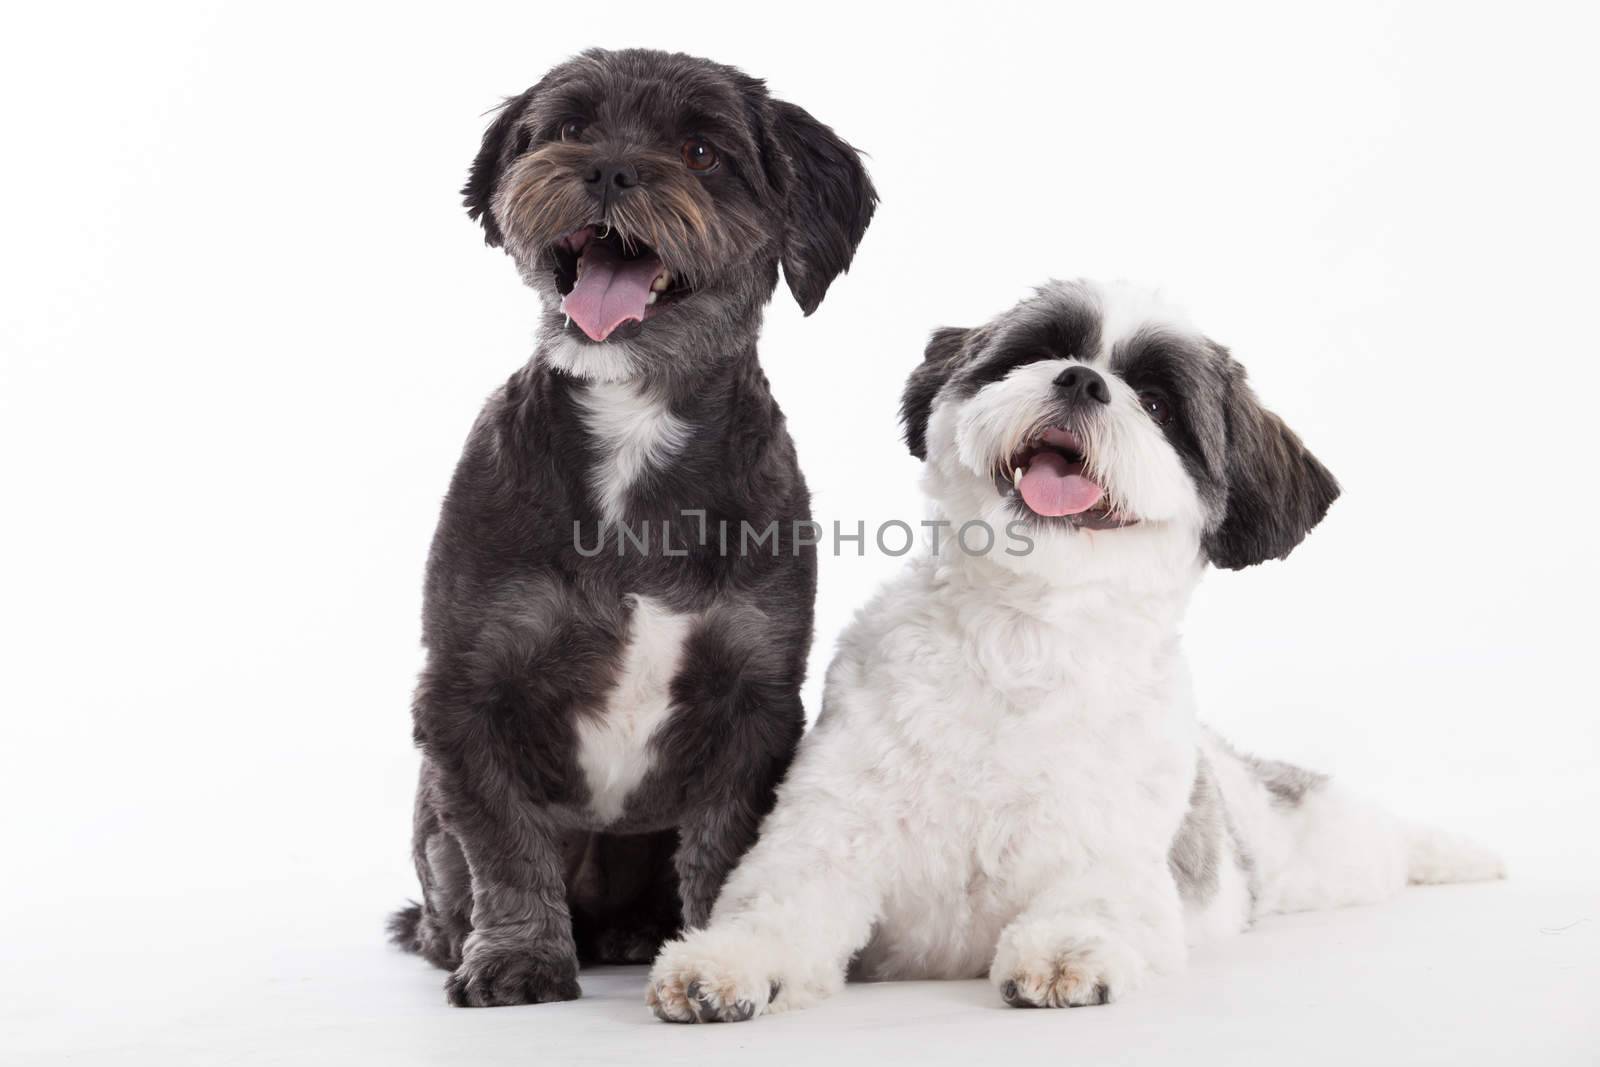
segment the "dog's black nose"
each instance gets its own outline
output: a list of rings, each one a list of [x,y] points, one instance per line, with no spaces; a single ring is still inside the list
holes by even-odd
[[[1053,382],[1069,400],[1075,401],[1085,396],[1101,404],[1109,404],[1111,399],[1110,392],[1104,380],[1098,372],[1086,366],[1072,366],[1064,371]]]
[[[601,161],[592,166],[585,178],[593,194],[601,196],[613,196],[624,190],[630,189],[639,184],[639,175],[636,167],[629,163],[618,161]]]

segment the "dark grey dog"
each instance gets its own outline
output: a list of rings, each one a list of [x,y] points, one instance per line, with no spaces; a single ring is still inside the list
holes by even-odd
[[[413,849],[424,900],[394,917],[395,940],[454,972],[445,986],[451,1003],[478,1007],[577,998],[577,961],[644,962],[681,923],[702,924],[727,873],[752,840],[803,729],[800,688],[812,629],[815,552],[793,524],[809,521],[809,498],[784,421],[757,361],[756,336],[781,265],[790,290],[808,314],[850,262],[877,197],[855,150],[801,109],[770,97],[759,80],[701,58],[639,50],[585,52],[506,104],[487,132],[463,194],[491,245],[503,246],[546,305],[534,358],[491,397],[472,430],[444,504],[427,571],[423,636],[429,655],[414,701],[415,739],[423,754]]]

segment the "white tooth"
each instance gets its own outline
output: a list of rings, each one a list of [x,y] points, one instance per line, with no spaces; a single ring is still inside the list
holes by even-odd
[[[1020,485],[1023,475],[1023,471],[1021,467],[1017,467],[1014,472],[1013,479],[1013,486],[1020,489]]]
[[[657,291],[651,291],[648,295],[646,302],[647,306],[655,304],[658,296]]]
[[[565,328],[570,328],[571,322],[570,315],[564,316],[565,320]]]
[[[651,287],[654,292],[663,292],[669,287],[671,280],[670,272],[664,271],[654,279]]]

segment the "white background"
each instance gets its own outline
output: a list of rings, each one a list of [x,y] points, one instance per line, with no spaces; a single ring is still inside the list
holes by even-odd
[[[1600,1040],[1585,1003],[1600,975],[1594,674],[1596,294],[1600,289],[1592,6],[1346,3],[1315,10],[1280,4],[841,5],[514,4],[491,8],[94,6],[9,13],[0,58],[0,454],[4,507],[0,633],[0,1060],[98,1062],[667,1062],[753,1048],[768,1063],[841,1050],[977,1061],[1010,1042],[1121,1063],[1166,1052],[1187,1057],[1591,1059]],[[412,778],[408,699],[417,666],[421,571],[438,503],[477,406],[529,354],[536,301],[462,213],[457,192],[491,107],[568,54],[593,44],[678,48],[744,66],[866,150],[883,203],[852,270],[808,321],[779,289],[761,347],[824,521],[921,517],[914,463],[897,438],[897,393],[932,326],[976,324],[1050,276],[1126,277],[1161,285],[1249,367],[1259,390],[1344,482],[1346,495],[1290,562],[1207,578],[1186,628],[1204,713],[1243,746],[1335,771],[1403,810],[1492,840],[1512,861],[1505,885],[1414,892],[1384,908],[1271,921],[1138,1000],[1090,1013],[1001,1013],[983,985],[855,987],[817,1011],[719,1032],[658,1027],[640,1007],[637,971],[594,977],[578,1004],[472,1013],[444,1009],[440,973],[381,944],[382,917],[416,889],[407,858]],[[824,559],[808,710],[838,629],[897,560]]]

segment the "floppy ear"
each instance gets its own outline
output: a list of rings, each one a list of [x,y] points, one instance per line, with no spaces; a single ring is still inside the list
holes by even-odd
[[[906,442],[913,456],[921,460],[926,460],[926,430],[934,399],[951,374],[962,347],[971,331],[967,329],[943,327],[935,330],[927,345],[923,362],[909,377],[902,396],[900,412]]]
[[[470,218],[480,222],[485,232],[485,243],[494,248],[503,244],[503,236],[491,210],[492,197],[504,169],[528,148],[530,133],[518,124],[540,86],[534,86],[519,95],[506,100],[484,135],[480,149],[471,166],[468,180],[462,190],[463,201]]]
[[[770,137],[786,165],[777,177],[786,202],[786,223],[781,260],[787,284],[806,316],[812,313],[821,302],[832,280],[847,269],[878,203],[876,192],[856,150],[801,108],[778,100],[771,100]]]
[[[1284,559],[1322,519],[1341,490],[1336,480],[1279,417],[1262,407],[1246,381],[1243,368],[1233,364],[1226,412],[1227,452],[1225,464],[1227,486],[1226,507],[1221,523],[1203,538],[1203,547],[1212,564],[1225,569],[1240,569],[1272,559]]]

